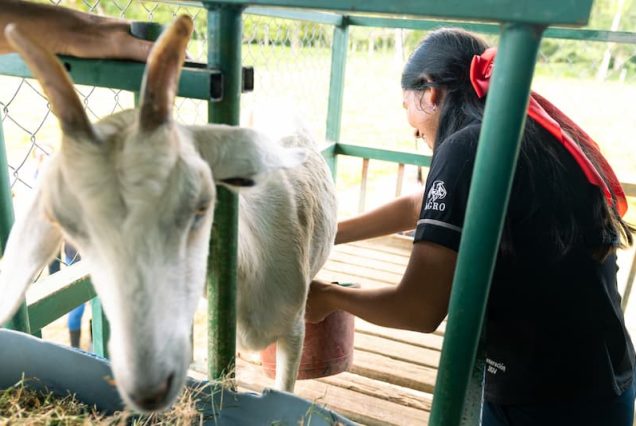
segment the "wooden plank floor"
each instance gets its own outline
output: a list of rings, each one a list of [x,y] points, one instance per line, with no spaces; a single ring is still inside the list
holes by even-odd
[[[357,422],[368,425],[427,425],[442,342],[442,330],[430,335],[384,328],[356,319],[354,359],[352,368],[347,372],[321,379],[297,381],[296,393],[300,396],[326,406]],[[373,287],[397,284],[406,266],[410,252],[411,240],[396,237],[385,238],[337,246],[319,277],[330,281],[357,282],[366,287]],[[265,387],[270,387],[274,384],[262,371],[257,358],[253,356],[241,356],[237,364],[237,377],[240,387],[247,390],[260,391]]]

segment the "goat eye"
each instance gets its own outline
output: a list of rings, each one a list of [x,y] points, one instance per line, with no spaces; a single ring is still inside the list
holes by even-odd
[[[193,216],[192,228],[194,228],[200,225],[203,219],[204,219],[208,212],[209,206],[205,205],[207,206],[202,206],[198,207]]]

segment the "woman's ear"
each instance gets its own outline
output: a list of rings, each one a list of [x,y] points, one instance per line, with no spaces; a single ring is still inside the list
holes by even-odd
[[[430,87],[429,90],[430,96],[429,94],[429,99],[431,107],[434,110],[438,109],[442,101],[443,97],[443,92],[441,88],[437,87]]]

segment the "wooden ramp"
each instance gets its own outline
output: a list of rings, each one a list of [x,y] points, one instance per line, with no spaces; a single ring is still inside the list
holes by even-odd
[[[297,381],[296,394],[332,409],[357,422],[368,425],[427,425],[443,337],[440,331],[429,335],[380,327],[356,318],[355,346],[353,366],[350,371],[322,379]],[[412,242],[408,239],[399,237],[390,237],[336,246],[330,260],[318,277],[329,281],[356,282],[365,287],[373,287],[398,284],[407,263]],[[265,387],[271,387],[274,382],[263,373],[256,356],[251,355],[239,358],[237,365],[237,376],[239,387],[245,390],[260,391]]]

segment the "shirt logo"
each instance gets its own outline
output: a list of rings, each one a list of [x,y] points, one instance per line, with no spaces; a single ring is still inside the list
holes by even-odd
[[[502,372],[502,374],[505,374],[507,369],[505,364],[504,363],[495,361],[489,358],[486,358],[487,370],[488,373],[495,375],[499,372]]]
[[[445,211],[446,207],[445,203],[439,202],[437,201],[446,198],[447,192],[443,181],[439,180],[435,180],[431,186],[427,195],[427,199],[425,207],[425,210]]]

